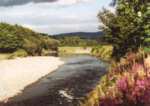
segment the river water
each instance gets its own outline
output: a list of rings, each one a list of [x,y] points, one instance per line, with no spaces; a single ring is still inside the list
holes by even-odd
[[[101,77],[107,73],[108,64],[93,57],[88,55],[63,55],[62,58],[63,61],[66,61],[66,64],[60,67],[59,69],[52,73],[41,79],[37,82],[25,88],[25,90],[19,95],[10,99],[8,103],[1,103],[0,106],[76,106],[79,98],[81,97],[85,97],[87,93],[91,91],[98,83]]]

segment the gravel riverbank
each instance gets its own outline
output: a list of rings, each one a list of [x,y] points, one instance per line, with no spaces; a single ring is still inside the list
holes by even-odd
[[[6,60],[0,61],[0,101],[7,101],[7,99],[16,95],[22,91],[25,87],[37,81],[41,78],[50,73],[56,70],[59,66],[64,64],[66,62],[64,62],[57,57],[50,57],[52,56],[42,57],[38,56],[36,57],[18,58],[19,59],[10,60]]]

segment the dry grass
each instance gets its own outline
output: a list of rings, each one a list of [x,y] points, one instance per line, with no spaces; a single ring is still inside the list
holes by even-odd
[[[111,55],[113,50],[113,46],[109,45],[105,45],[107,46],[98,47],[94,47],[92,50],[92,55],[98,56],[99,57],[103,60],[108,61],[111,59]]]
[[[88,51],[91,52],[92,47],[60,47],[58,48],[59,52],[68,53],[79,53],[77,52],[81,53],[83,52],[83,53]]]
[[[0,53],[0,60],[4,60],[8,58],[11,54],[12,53]]]

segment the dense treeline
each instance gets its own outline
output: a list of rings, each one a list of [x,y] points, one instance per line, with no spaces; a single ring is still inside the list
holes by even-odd
[[[63,46],[71,46],[75,47],[76,46],[80,47],[81,45],[81,47],[90,46],[99,46],[103,44],[107,44],[107,43],[104,37],[99,37],[92,39],[81,39],[80,37],[74,36],[76,37],[61,37],[57,38],[60,42],[62,47]]]
[[[11,25],[3,22],[1,23],[0,24],[0,52],[13,52],[19,49],[23,49],[24,50],[29,54],[27,55],[41,55],[42,49],[49,49],[56,50],[58,46],[61,43],[57,40],[53,39],[48,36],[44,36],[27,28],[25,28],[21,26],[17,25]]]
[[[82,39],[92,39],[98,37],[104,37],[105,35],[105,33],[101,31],[97,32],[77,32],[69,33],[65,33],[54,35],[53,36],[54,38],[65,37],[75,37],[76,36],[81,38]]]

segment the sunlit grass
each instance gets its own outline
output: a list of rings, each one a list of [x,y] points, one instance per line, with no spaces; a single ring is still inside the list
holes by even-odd
[[[105,45],[105,46],[98,47],[94,47],[92,50],[92,55],[96,55],[97,56],[104,60],[109,61],[110,61],[112,52],[113,50],[113,46],[109,45]]]
[[[91,52],[92,47],[59,47],[58,50],[59,52],[68,53],[72,53],[78,50],[90,50]]]

